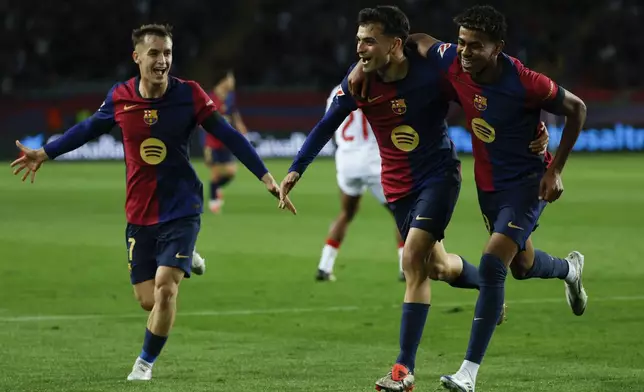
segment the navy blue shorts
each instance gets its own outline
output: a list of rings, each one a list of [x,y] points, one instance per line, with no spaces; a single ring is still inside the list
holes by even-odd
[[[445,231],[450,221],[459,196],[461,183],[460,173],[458,170],[438,182],[431,183],[425,187],[389,204],[402,238],[406,240],[410,228],[417,228],[432,234],[435,240],[440,241],[445,237]]]
[[[209,155],[205,159],[211,164],[228,164],[234,162],[234,156],[230,150],[224,146],[220,148],[207,148],[205,152]]]
[[[506,235],[518,244],[519,252],[525,250],[526,243],[531,234],[538,226],[538,220],[548,202],[539,200],[539,182],[536,182],[510,189],[500,191],[488,192],[478,190],[478,198],[485,225],[490,235],[495,232]]]
[[[192,256],[200,228],[200,214],[150,226],[141,226],[127,223],[126,232],[126,242],[128,255],[131,283],[135,284],[154,279],[159,266],[175,267],[184,271],[185,277],[190,278]]]

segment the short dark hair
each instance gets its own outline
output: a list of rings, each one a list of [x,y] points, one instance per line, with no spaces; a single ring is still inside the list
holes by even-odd
[[[402,39],[403,43],[406,43],[410,30],[410,23],[407,15],[396,6],[378,6],[373,8],[365,8],[360,11],[358,17],[358,25],[363,25],[373,23],[380,23],[383,28],[383,34],[390,37],[398,37]]]
[[[493,41],[500,41],[505,39],[507,27],[505,16],[493,7],[489,5],[477,5],[466,10],[454,18],[454,22],[460,27],[463,27],[469,30],[474,30],[482,32],[488,35]]]
[[[134,47],[143,41],[146,35],[153,35],[164,38],[167,37],[172,39],[172,31],[173,27],[168,24],[145,24],[137,28],[132,31],[132,42]]]

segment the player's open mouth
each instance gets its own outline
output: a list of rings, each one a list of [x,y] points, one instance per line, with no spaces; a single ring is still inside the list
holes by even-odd
[[[167,69],[168,68],[153,68],[153,73],[157,76],[163,76],[165,73]]]
[[[370,58],[363,58],[365,57],[361,58],[361,61],[363,65],[367,65],[371,60]]]
[[[461,57],[461,64],[463,68],[471,68],[472,66],[472,60],[470,59],[466,59]]]

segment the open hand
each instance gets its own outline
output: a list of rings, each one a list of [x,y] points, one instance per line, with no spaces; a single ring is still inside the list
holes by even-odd
[[[35,150],[26,147],[16,140],[16,145],[24,155],[22,156],[11,163],[10,167],[15,168],[12,174],[17,175],[24,170],[25,171],[22,177],[23,183],[30,174],[31,176],[31,183],[34,182],[36,173],[39,169],[44,161],[48,160],[48,157],[43,148]]]

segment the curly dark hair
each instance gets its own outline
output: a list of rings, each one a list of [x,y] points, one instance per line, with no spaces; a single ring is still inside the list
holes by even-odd
[[[489,5],[477,5],[466,10],[454,18],[454,22],[460,27],[463,27],[469,30],[474,30],[482,32],[488,35],[493,41],[500,41],[505,39],[507,27],[505,16],[493,7]]]
[[[172,39],[172,31],[173,27],[168,24],[145,24],[136,29],[132,30],[132,42],[134,47],[143,41],[146,35],[153,35],[164,38],[167,37]]]
[[[358,17],[358,25],[363,25],[373,23],[380,23],[383,27],[383,34],[390,37],[400,37],[404,43],[406,42],[410,31],[410,23],[407,15],[396,6],[377,6],[373,8],[365,8],[360,11]]]

